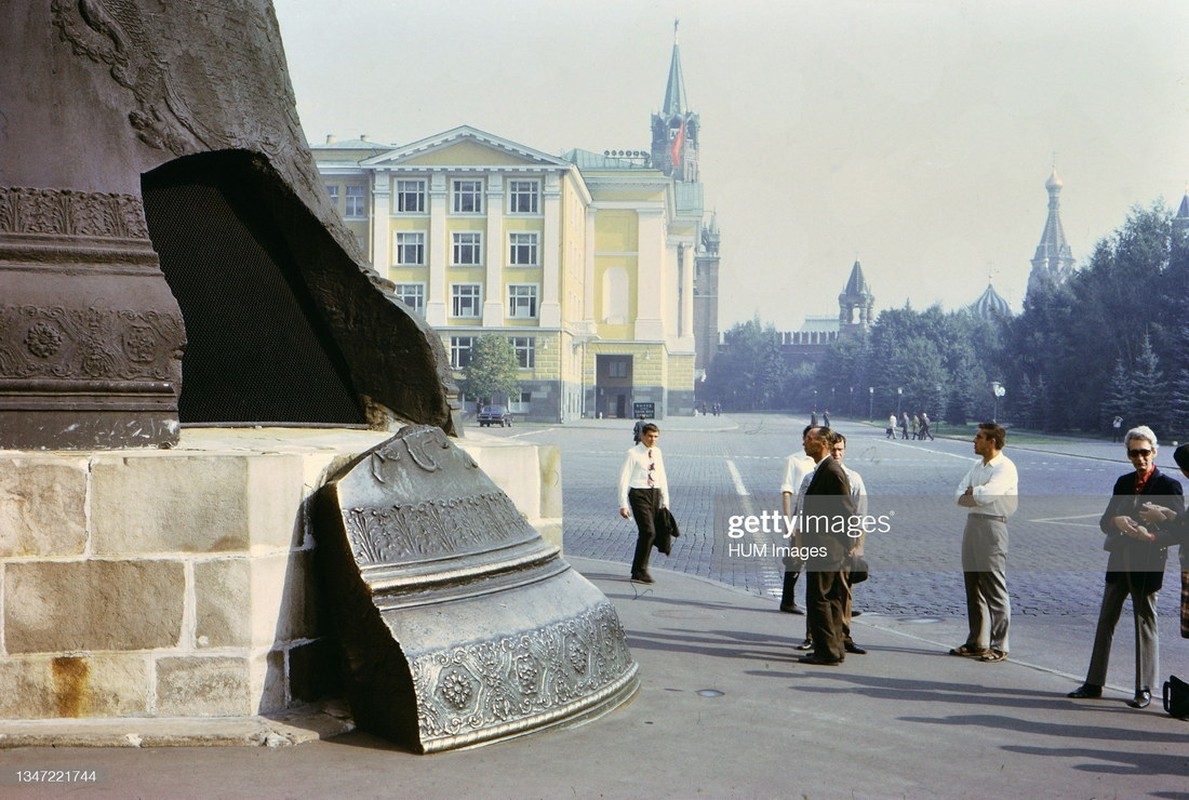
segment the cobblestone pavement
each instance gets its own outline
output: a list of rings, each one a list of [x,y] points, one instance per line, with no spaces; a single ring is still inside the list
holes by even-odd
[[[713,579],[762,596],[779,597],[782,567],[772,550],[783,541],[774,527],[733,540],[728,534],[728,517],[780,512],[779,487],[787,454],[799,448],[801,429],[808,420],[775,413],[663,420],[661,440],[670,480],[673,510],[683,531],[670,557],[654,553],[652,565]],[[965,603],[959,564],[964,513],[953,503],[953,492],[975,458],[969,440],[888,441],[880,427],[834,418],[834,427],[849,437],[846,464],[862,474],[871,499],[870,515],[889,514],[890,531],[867,537],[866,552],[873,578],[855,589],[856,608],[899,617],[965,616]],[[1129,469],[1119,444],[1072,440],[1054,445],[1013,445],[1009,434],[1007,450],[1022,476],[1020,510],[1010,521],[1009,586],[1015,615],[1097,615],[1106,558],[1097,524],[1115,479]],[[616,514],[616,481],[625,450],[631,445],[631,420],[589,420],[574,424],[487,430],[528,441],[558,445],[563,455],[565,549],[568,554],[619,562],[629,564],[635,536],[634,524]],[[1176,638],[1172,610],[1180,605],[1176,553],[1172,553],[1161,598],[1161,630]],[[1163,470],[1179,477],[1169,445],[1161,449],[1158,462]]]

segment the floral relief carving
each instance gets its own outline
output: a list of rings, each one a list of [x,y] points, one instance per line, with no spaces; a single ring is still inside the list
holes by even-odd
[[[423,741],[445,738],[546,714],[580,697],[589,696],[625,677],[634,663],[626,644],[626,638],[613,607],[605,601],[588,609],[578,616],[549,626],[413,658],[410,663],[419,706],[420,730]],[[601,658],[589,659],[590,653],[601,653]]]
[[[25,347],[5,348],[0,355],[0,377],[23,378],[39,377],[160,381],[170,379],[170,363],[178,358],[169,343],[183,337],[181,316],[123,310],[0,305],[0,330],[8,341],[22,342]]]
[[[25,338],[25,343],[30,353],[39,358],[46,359],[57,353],[61,346],[63,338],[62,334],[56,326],[48,322],[38,321],[29,328]]]
[[[103,193],[87,193],[61,189],[43,189],[20,187],[0,187],[0,232],[106,238],[118,238],[149,239],[141,200],[138,196]]]

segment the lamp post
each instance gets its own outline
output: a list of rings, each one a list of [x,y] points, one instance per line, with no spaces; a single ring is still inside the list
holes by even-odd
[[[1003,397],[1006,393],[1006,388],[998,381],[991,381],[991,387],[994,398],[993,413],[992,422],[997,423],[997,411],[999,398]]]
[[[901,403],[903,391],[903,387],[897,387],[897,417],[899,418],[901,414]]]
[[[868,417],[869,421],[873,419],[873,410],[874,388],[873,386],[869,386],[869,413]]]

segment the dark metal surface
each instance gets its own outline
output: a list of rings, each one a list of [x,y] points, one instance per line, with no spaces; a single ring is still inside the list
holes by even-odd
[[[492,742],[603,713],[632,697],[638,686],[637,669],[615,610],[599,590],[571,569],[465,452],[455,447],[439,429],[412,425],[370,452],[321,490],[316,535],[347,667],[351,710],[361,728],[393,740],[417,752],[430,752]]]
[[[211,0],[163,5],[153,0],[111,0],[101,3],[6,3],[0,23],[0,52],[23,69],[0,70],[3,123],[0,135],[0,449],[105,449],[172,445],[178,441],[179,422],[353,423],[390,431],[410,420],[454,432],[457,395],[439,335],[395,301],[391,285],[366,265],[366,256],[330,204],[299,124],[275,16],[268,0]],[[172,296],[157,253],[179,298]]]

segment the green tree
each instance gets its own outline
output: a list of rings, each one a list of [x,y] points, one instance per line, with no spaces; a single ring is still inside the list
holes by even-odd
[[[1138,424],[1145,424],[1153,428],[1161,438],[1167,435],[1169,420],[1169,398],[1168,387],[1149,336],[1144,335],[1140,352],[1135,363],[1135,378],[1133,384],[1134,416]]]
[[[519,394],[518,364],[515,351],[508,339],[496,334],[485,334],[475,340],[472,347],[470,364],[463,370],[464,374],[460,387],[469,397],[476,400],[485,398],[493,400],[500,396],[508,398]]]
[[[763,323],[756,317],[751,320],[734,326],[724,334],[725,351],[717,355],[708,373],[706,395],[717,399],[729,409],[742,410],[767,409],[778,407],[784,399],[790,371],[780,347],[780,334],[772,323]]]
[[[1066,430],[1102,430],[1105,406],[1118,404],[1112,393],[1112,369],[1120,358],[1128,370],[1140,369],[1145,334],[1150,337],[1148,345],[1158,362],[1179,363],[1169,357],[1173,348],[1170,321],[1176,317],[1168,298],[1184,296],[1183,281],[1175,292],[1169,284],[1171,249],[1171,216],[1159,201],[1149,209],[1133,208],[1123,226],[1097,244],[1086,266],[1073,274],[1066,284],[1027,298],[1024,314],[1013,322],[1007,363],[1010,372],[1044,378],[1050,391],[1049,406],[1052,428]],[[1132,394],[1124,418],[1135,419],[1137,408]],[[1162,418],[1168,415],[1150,403],[1151,412]]]

